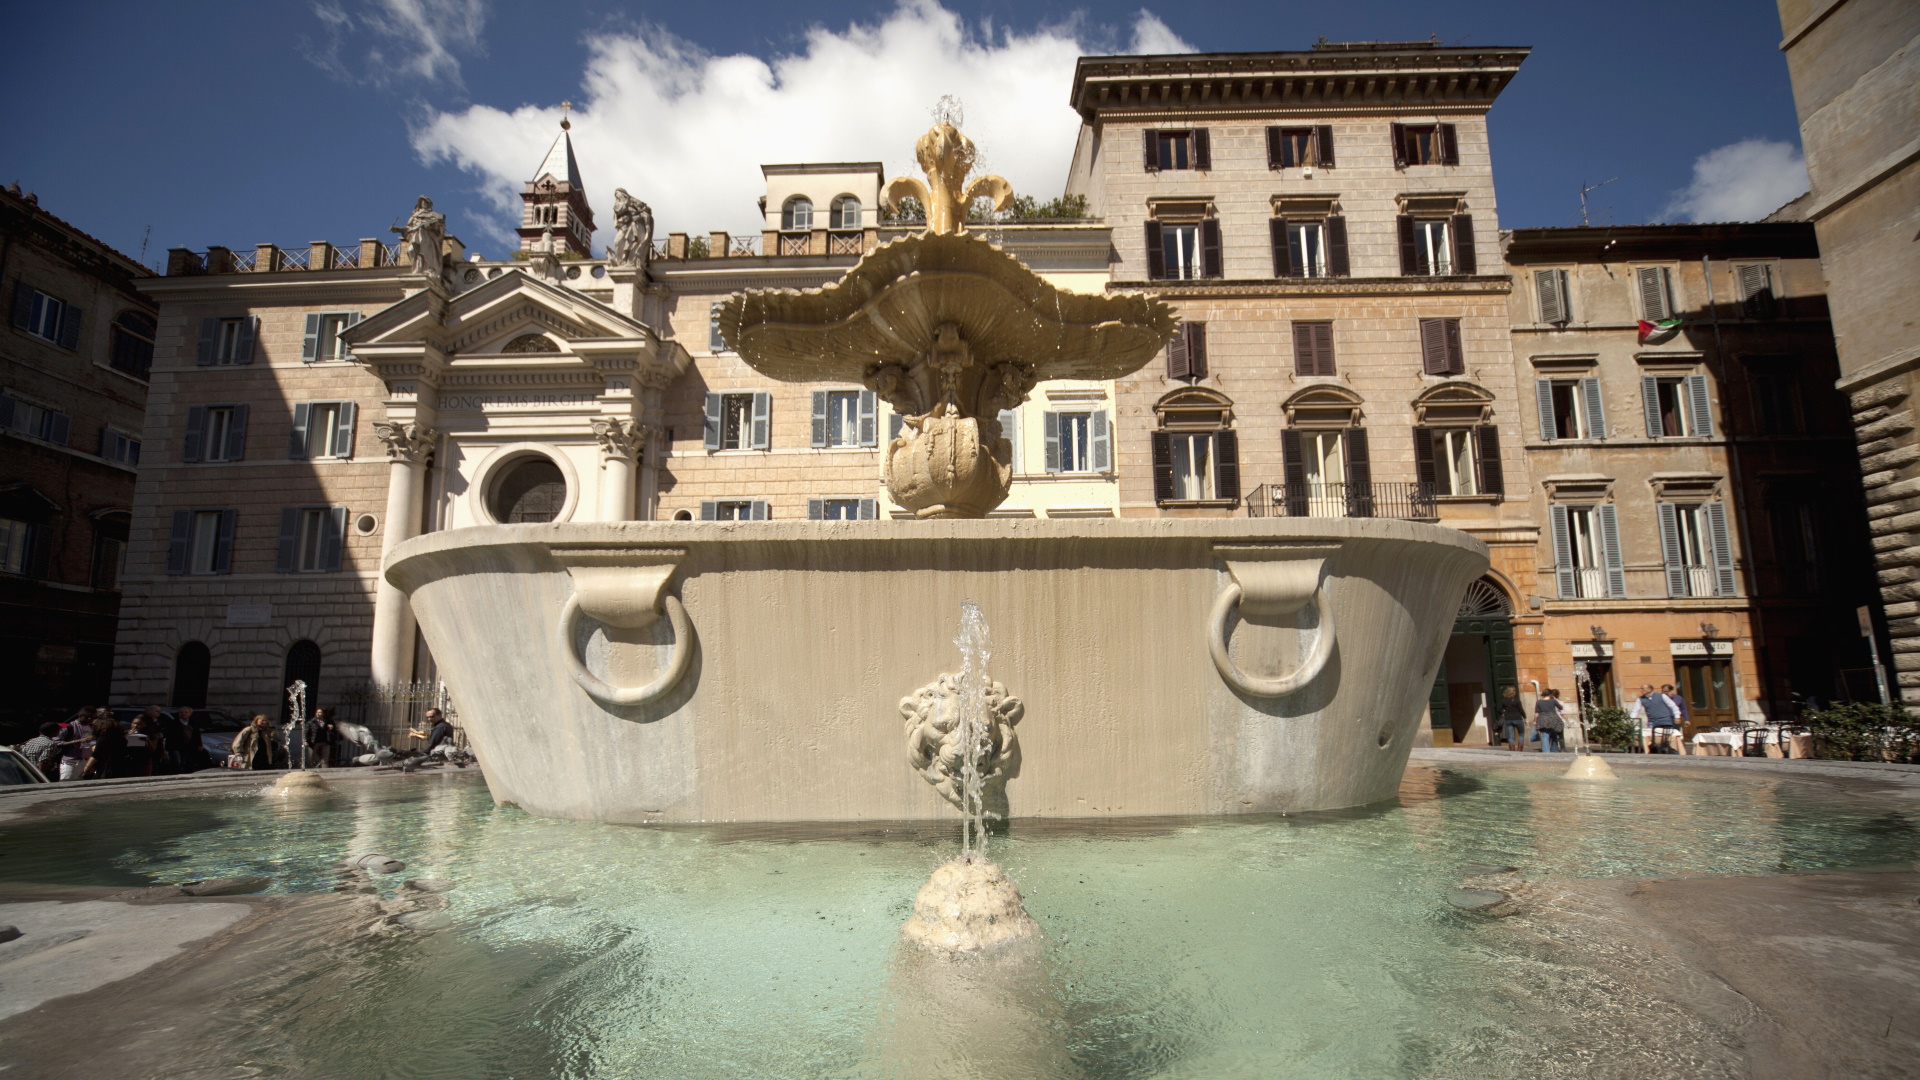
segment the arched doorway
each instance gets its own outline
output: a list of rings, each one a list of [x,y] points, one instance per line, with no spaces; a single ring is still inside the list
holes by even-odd
[[[1434,745],[1487,745],[1498,697],[1505,687],[1517,687],[1517,670],[1511,622],[1513,607],[1505,589],[1486,577],[1470,584],[1456,615],[1453,631],[1429,698]]]
[[[180,646],[177,652],[169,705],[206,708],[210,673],[210,651],[206,645],[198,641],[190,641]]]
[[[310,640],[302,640],[293,644],[288,650],[281,687],[281,715],[283,722],[291,719],[290,706],[286,691],[296,679],[306,682],[306,698],[308,713],[320,703],[321,652],[318,646]]]

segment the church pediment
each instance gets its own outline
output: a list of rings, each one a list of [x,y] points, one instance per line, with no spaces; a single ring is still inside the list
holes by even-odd
[[[602,347],[624,342],[650,349],[658,343],[650,328],[577,291],[557,286],[515,268],[451,298],[426,289],[368,317],[343,334],[351,346],[377,348],[382,345],[427,343],[446,355],[464,354],[573,352],[575,342],[592,342]],[[553,348],[546,348],[529,339],[529,335],[544,339]]]

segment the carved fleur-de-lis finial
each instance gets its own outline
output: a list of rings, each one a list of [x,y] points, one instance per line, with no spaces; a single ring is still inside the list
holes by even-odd
[[[896,211],[900,200],[910,196],[919,200],[926,210],[928,232],[938,234],[964,233],[968,207],[978,198],[991,198],[993,210],[1002,210],[1011,202],[1014,192],[1010,183],[998,175],[984,175],[967,182],[977,155],[974,143],[944,118],[933,125],[916,143],[916,159],[926,174],[926,183],[911,177],[897,177],[889,183],[883,195],[883,204]]]

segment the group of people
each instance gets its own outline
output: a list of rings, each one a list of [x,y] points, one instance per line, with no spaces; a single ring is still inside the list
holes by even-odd
[[[1540,743],[1542,753],[1556,753],[1564,749],[1565,709],[1558,689],[1548,688],[1536,700],[1533,711],[1534,739]],[[1502,694],[1498,719],[1502,740],[1510,750],[1525,750],[1527,714],[1515,687],[1506,687]]]
[[[123,725],[107,707],[83,708],[65,723],[41,723],[37,736],[19,747],[22,753],[51,781],[134,777],[189,772],[206,766],[207,758],[191,708],[182,707],[171,717],[155,706]]]
[[[1684,695],[1678,694],[1672,684],[1663,684],[1657,692],[1651,684],[1641,686],[1641,692],[1629,712],[1630,719],[1644,724],[1649,732],[1647,753],[1680,754],[1681,750],[1678,744],[1682,728],[1690,721],[1690,713]]]

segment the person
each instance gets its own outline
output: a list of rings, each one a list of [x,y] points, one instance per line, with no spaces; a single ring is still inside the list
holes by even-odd
[[[63,727],[59,739],[62,750],[58,779],[62,781],[78,780],[83,778],[90,758],[93,739],[93,720],[97,709],[84,708]]]
[[[425,720],[429,727],[427,731],[423,732],[417,729],[409,728],[410,737],[427,739],[428,743],[425,752],[431,755],[436,748],[451,741],[452,735],[452,727],[439,708],[430,708],[425,714]]]
[[[1548,688],[1535,703],[1535,727],[1543,753],[1558,753],[1564,748],[1564,735],[1565,727],[1564,706],[1557,689]]]
[[[1633,719],[1644,722],[1649,731],[1648,753],[1679,753],[1669,742],[1677,733],[1678,715],[1671,698],[1664,694],[1658,693],[1651,684],[1644,684],[1630,714]]]
[[[49,721],[39,725],[38,734],[20,747],[21,754],[51,780],[58,776],[57,766],[64,749],[57,740],[62,726],[58,723]]]
[[[305,724],[304,738],[307,746],[307,768],[325,768],[331,764],[334,746],[339,742],[339,735],[332,722],[332,709],[316,708]]]
[[[232,756],[239,761],[239,768],[253,770],[266,770],[272,767],[275,730],[265,714],[256,714],[245,728],[234,737],[231,750]]]
[[[194,709],[189,706],[181,706],[176,709],[172,730],[168,732],[168,755],[170,763],[180,772],[192,772],[208,766],[209,762],[198,723],[194,719]]]
[[[1509,686],[1503,690],[1500,701],[1498,718],[1502,741],[1506,743],[1510,750],[1519,751],[1524,749],[1523,737],[1525,732],[1526,716],[1515,687]]]
[[[125,734],[126,748],[121,758],[118,775],[127,777],[152,775],[156,761],[164,760],[164,738],[159,732],[156,721],[149,718],[158,709],[151,709],[149,714],[135,718]]]
[[[1664,684],[1661,688],[1661,692],[1667,697],[1682,727],[1689,726],[1691,722],[1690,710],[1683,695],[1677,693],[1673,684]]]
[[[127,734],[110,714],[96,719],[93,725],[93,751],[81,775],[81,779],[106,779],[122,775],[128,744]]]

